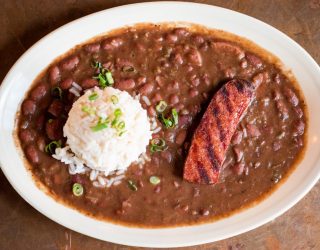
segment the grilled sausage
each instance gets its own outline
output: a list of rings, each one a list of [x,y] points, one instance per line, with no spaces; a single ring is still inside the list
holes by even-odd
[[[230,143],[232,137],[242,116],[254,98],[256,90],[258,86],[244,80],[234,79],[226,83],[213,97],[199,125],[194,134],[184,167],[183,178],[190,182],[205,184],[214,184],[218,182],[219,174],[222,165],[225,159],[226,152]]]

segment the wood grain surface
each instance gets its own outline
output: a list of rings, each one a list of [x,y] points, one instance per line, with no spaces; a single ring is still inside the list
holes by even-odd
[[[0,82],[17,59],[31,46],[42,37],[62,25],[85,15],[108,8],[136,2],[137,1],[113,0],[24,0],[0,0]],[[0,170],[0,249],[42,249],[46,250],[65,249],[103,249],[124,250],[133,248],[100,241],[74,232],[59,225],[43,216],[24,201],[14,190]],[[211,250],[216,249],[268,249],[272,250],[281,249],[320,249],[320,183],[318,183],[308,195],[290,210],[275,220],[261,227],[241,235],[215,243],[181,249]],[[295,40],[311,54],[316,61],[320,64],[320,0],[211,0],[197,1],[197,2],[215,5],[238,11],[257,18],[279,29]]]

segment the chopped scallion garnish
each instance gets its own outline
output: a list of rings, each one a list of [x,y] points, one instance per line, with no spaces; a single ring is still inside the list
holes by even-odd
[[[167,106],[167,103],[164,101],[160,101],[156,107],[157,112],[161,113],[164,112]]]
[[[97,93],[95,92],[91,94],[88,98],[90,101],[94,101],[95,100],[99,97]]]
[[[45,152],[48,153],[53,154],[55,153],[55,149],[58,148],[62,147],[61,146],[61,141],[51,141],[50,143],[45,146]]]
[[[128,180],[128,184],[129,188],[133,191],[137,191],[138,189],[136,185],[132,180]]]
[[[112,73],[109,71],[105,73],[106,79],[109,85],[107,86],[113,85],[114,84],[114,80],[112,76]]]
[[[155,176],[151,176],[149,179],[150,183],[154,185],[158,185],[161,181],[159,177]]]
[[[125,123],[126,122],[122,121],[118,123],[117,128],[117,129],[122,130],[125,128]]]
[[[106,122],[98,122],[95,126],[91,127],[91,129],[93,132],[97,132],[102,130],[108,128],[108,123]]]
[[[84,190],[83,186],[79,183],[74,183],[72,189],[73,194],[78,197],[79,196],[83,195]]]
[[[112,95],[111,98],[111,100],[113,104],[117,104],[119,101],[118,97],[116,95]]]
[[[167,118],[165,116],[163,113],[160,113],[158,116],[158,118],[163,125],[167,128],[172,128],[176,126],[177,124],[178,126],[178,113],[176,109],[172,109],[171,112],[171,116]]]
[[[156,152],[160,152],[166,150],[167,148],[167,146],[165,140],[161,138],[156,138],[151,140],[151,145],[150,150],[152,153]]]
[[[114,113],[115,117],[118,117],[122,115],[122,113],[121,109],[117,108],[118,109],[115,109]]]
[[[99,82],[99,86],[102,88],[104,88],[108,86],[112,86],[114,84],[114,80],[112,76],[112,73],[108,70],[104,68],[103,67],[101,63],[97,61],[96,60],[93,64],[93,67],[99,69],[99,73],[95,76],[93,78],[98,80]]]
[[[86,113],[92,115],[90,114],[95,114],[95,109],[91,107],[85,106],[83,106],[82,109],[82,111]]]

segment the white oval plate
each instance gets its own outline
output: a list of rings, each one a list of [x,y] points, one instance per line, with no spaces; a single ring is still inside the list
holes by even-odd
[[[309,54],[296,43],[278,30],[260,21],[245,15],[225,9],[207,5],[178,2],[155,2],[129,5],[106,10],[81,18],[62,27],[51,33],[39,41],[20,58],[8,73],[1,86],[0,97],[0,129],[1,133],[0,146],[2,170],[12,185],[21,196],[36,209],[54,221],[77,232],[103,240],[127,245],[149,247],[170,247],[187,246],[216,241],[251,230],[273,219],[283,213],[299,201],[316,183],[320,175],[319,152],[319,133],[320,117],[318,113],[320,105],[320,71],[319,67]],[[36,187],[30,175],[26,170],[15,146],[12,134],[14,126],[15,115],[23,98],[31,83],[42,70],[58,56],[64,53],[74,46],[104,32],[130,24],[145,22],[169,22],[172,21],[184,21],[204,25],[211,28],[222,29],[247,38],[251,40],[279,57],[287,68],[291,69],[301,85],[306,98],[310,116],[308,149],[302,162],[284,184],[268,198],[256,206],[222,220],[213,223],[200,225],[167,229],[148,229],[130,228],[95,220],[57,202]]]

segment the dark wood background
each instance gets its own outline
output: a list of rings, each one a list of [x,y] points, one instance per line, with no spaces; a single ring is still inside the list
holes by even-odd
[[[139,1],[119,0],[36,0],[0,0],[0,83],[13,64],[26,50],[42,37],[62,25],[80,17],[97,11]],[[101,241],[76,233],[59,225],[43,216],[24,201],[14,190],[0,171],[0,249],[97,249],[131,249],[131,248]],[[223,241],[185,249],[196,249],[200,250],[209,249],[268,249],[272,250],[279,249],[320,249],[320,183],[318,183],[308,195],[289,211],[275,220],[255,230]],[[203,0],[198,2],[221,6],[241,12],[257,18],[279,29],[295,40],[311,54],[319,64],[320,62],[320,0],[211,0]]]

